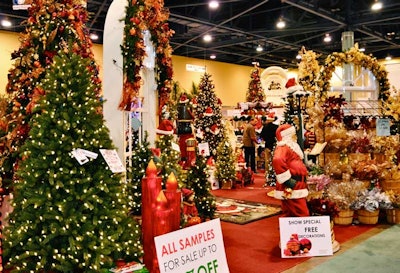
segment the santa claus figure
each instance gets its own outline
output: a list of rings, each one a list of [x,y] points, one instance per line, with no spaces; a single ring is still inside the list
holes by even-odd
[[[279,126],[276,132],[277,144],[274,154],[272,164],[276,174],[277,184],[276,182],[275,198],[282,200],[281,204],[283,213],[285,217],[300,217],[309,216],[306,199],[308,193],[306,181],[307,169],[303,161],[304,155],[296,140],[296,131],[294,126],[288,124],[284,124]]]

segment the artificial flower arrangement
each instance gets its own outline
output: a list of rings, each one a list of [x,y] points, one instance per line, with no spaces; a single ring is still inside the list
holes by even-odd
[[[337,205],[333,202],[327,198],[321,197],[323,198],[314,198],[307,201],[307,205],[311,216],[318,216],[325,215],[330,216],[331,220],[332,219],[339,214],[339,209]]]
[[[365,189],[359,192],[355,201],[351,204],[350,208],[354,210],[357,210],[364,209],[368,211],[372,212],[379,209],[388,209],[392,208],[392,204],[390,199],[388,195],[379,188],[375,187],[371,189]]]
[[[392,208],[400,209],[400,193],[392,190],[390,190],[385,192],[389,198],[390,201],[392,205]]]
[[[352,204],[356,202],[359,193],[365,189],[365,184],[358,180],[352,180],[354,181],[335,183],[331,183],[327,188],[326,192],[327,198],[336,204],[340,210],[347,210],[351,209]]]

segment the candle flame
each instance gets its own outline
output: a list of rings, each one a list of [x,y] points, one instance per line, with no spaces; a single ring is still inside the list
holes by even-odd
[[[168,202],[166,197],[163,191],[160,191],[156,199],[156,206],[158,209],[162,209],[164,210],[168,208]]]
[[[154,159],[151,159],[146,169],[146,176],[156,176],[157,172],[157,168],[153,160]]]
[[[171,172],[167,179],[166,184],[166,189],[169,190],[177,190],[178,186],[178,183],[175,176],[173,172]]]

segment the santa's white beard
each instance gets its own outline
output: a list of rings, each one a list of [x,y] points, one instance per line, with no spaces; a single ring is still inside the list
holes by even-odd
[[[297,142],[292,140],[293,139],[284,139],[284,140],[277,142],[277,146],[282,146],[286,145],[287,146],[297,154],[298,154],[301,159],[305,158],[304,157],[304,154],[301,148]]]

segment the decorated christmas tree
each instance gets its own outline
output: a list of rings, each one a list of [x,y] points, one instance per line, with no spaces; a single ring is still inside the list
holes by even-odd
[[[73,53],[62,54],[55,56],[52,64],[41,83],[35,87],[45,95],[40,98],[32,109],[32,118],[29,124],[31,128],[29,136],[21,148],[22,159],[18,164],[17,179],[14,183],[14,196],[12,203],[14,209],[9,216],[9,224],[4,231],[4,257],[7,265],[15,272],[106,272],[117,259],[136,260],[141,256],[140,231],[139,227],[129,215],[126,185],[122,182],[121,175],[113,173],[100,152],[114,149],[101,112],[101,102],[95,95],[97,86],[91,78],[90,62]]]
[[[99,83],[98,68],[94,61],[92,50],[92,44],[85,25],[88,19],[88,12],[82,5],[82,0],[42,0],[32,2],[27,21],[25,31],[21,33],[20,38],[21,43],[19,49],[11,54],[14,65],[9,71],[6,91],[9,95],[9,103],[6,114],[6,126],[0,126],[1,136],[0,142],[4,143],[5,150],[0,151],[0,172],[4,183],[7,188],[11,188],[14,171],[19,155],[19,149],[27,137],[30,130],[29,123],[34,105],[43,94],[36,86],[47,73],[47,67],[52,63],[54,55],[61,50],[68,49],[81,56],[90,60],[91,77],[94,82]],[[92,91],[99,96],[101,86],[97,85]]]
[[[205,73],[202,77],[199,86],[199,94],[197,97],[197,104],[194,110],[194,114],[195,118],[194,123],[196,138],[199,143],[208,144],[208,148],[211,156],[215,158],[217,157],[217,148],[223,136],[223,130],[221,122],[222,116],[221,103],[220,99],[216,96],[210,74]],[[200,154],[205,151],[200,150]]]
[[[225,130],[224,131],[224,136],[218,147],[217,151],[218,155],[217,159],[215,163],[216,171],[216,177],[219,182],[220,186],[227,184],[232,185],[236,178],[236,161],[235,154],[232,148],[231,143],[226,135]]]
[[[143,176],[145,175],[145,171],[152,156],[153,155],[151,149],[149,148],[150,144],[147,139],[149,134],[146,131],[144,137],[140,142],[139,138],[135,138],[132,151],[132,155],[130,159],[127,163],[127,174],[126,172],[129,198],[129,204],[130,212],[134,215],[141,215],[142,193],[142,189],[141,185]]]
[[[157,149],[159,149],[159,157],[156,163],[157,168],[160,172],[163,179],[163,183],[164,187],[167,180],[169,176],[172,172],[180,185],[181,185],[183,181],[183,176],[182,167],[179,163],[180,161],[180,157],[179,146],[175,140],[175,135],[160,135],[155,144]]]
[[[216,202],[215,197],[211,193],[211,185],[208,179],[209,178],[208,167],[206,163],[206,158],[200,155],[196,157],[195,165],[188,171],[187,180],[187,187],[195,192],[195,201],[199,216],[203,221],[207,219],[213,219],[216,208]]]
[[[261,84],[260,75],[260,70],[257,64],[252,70],[250,75],[251,79],[249,82],[248,89],[246,95],[246,101],[249,102],[257,102],[264,101],[265,99],[265,94]]]

